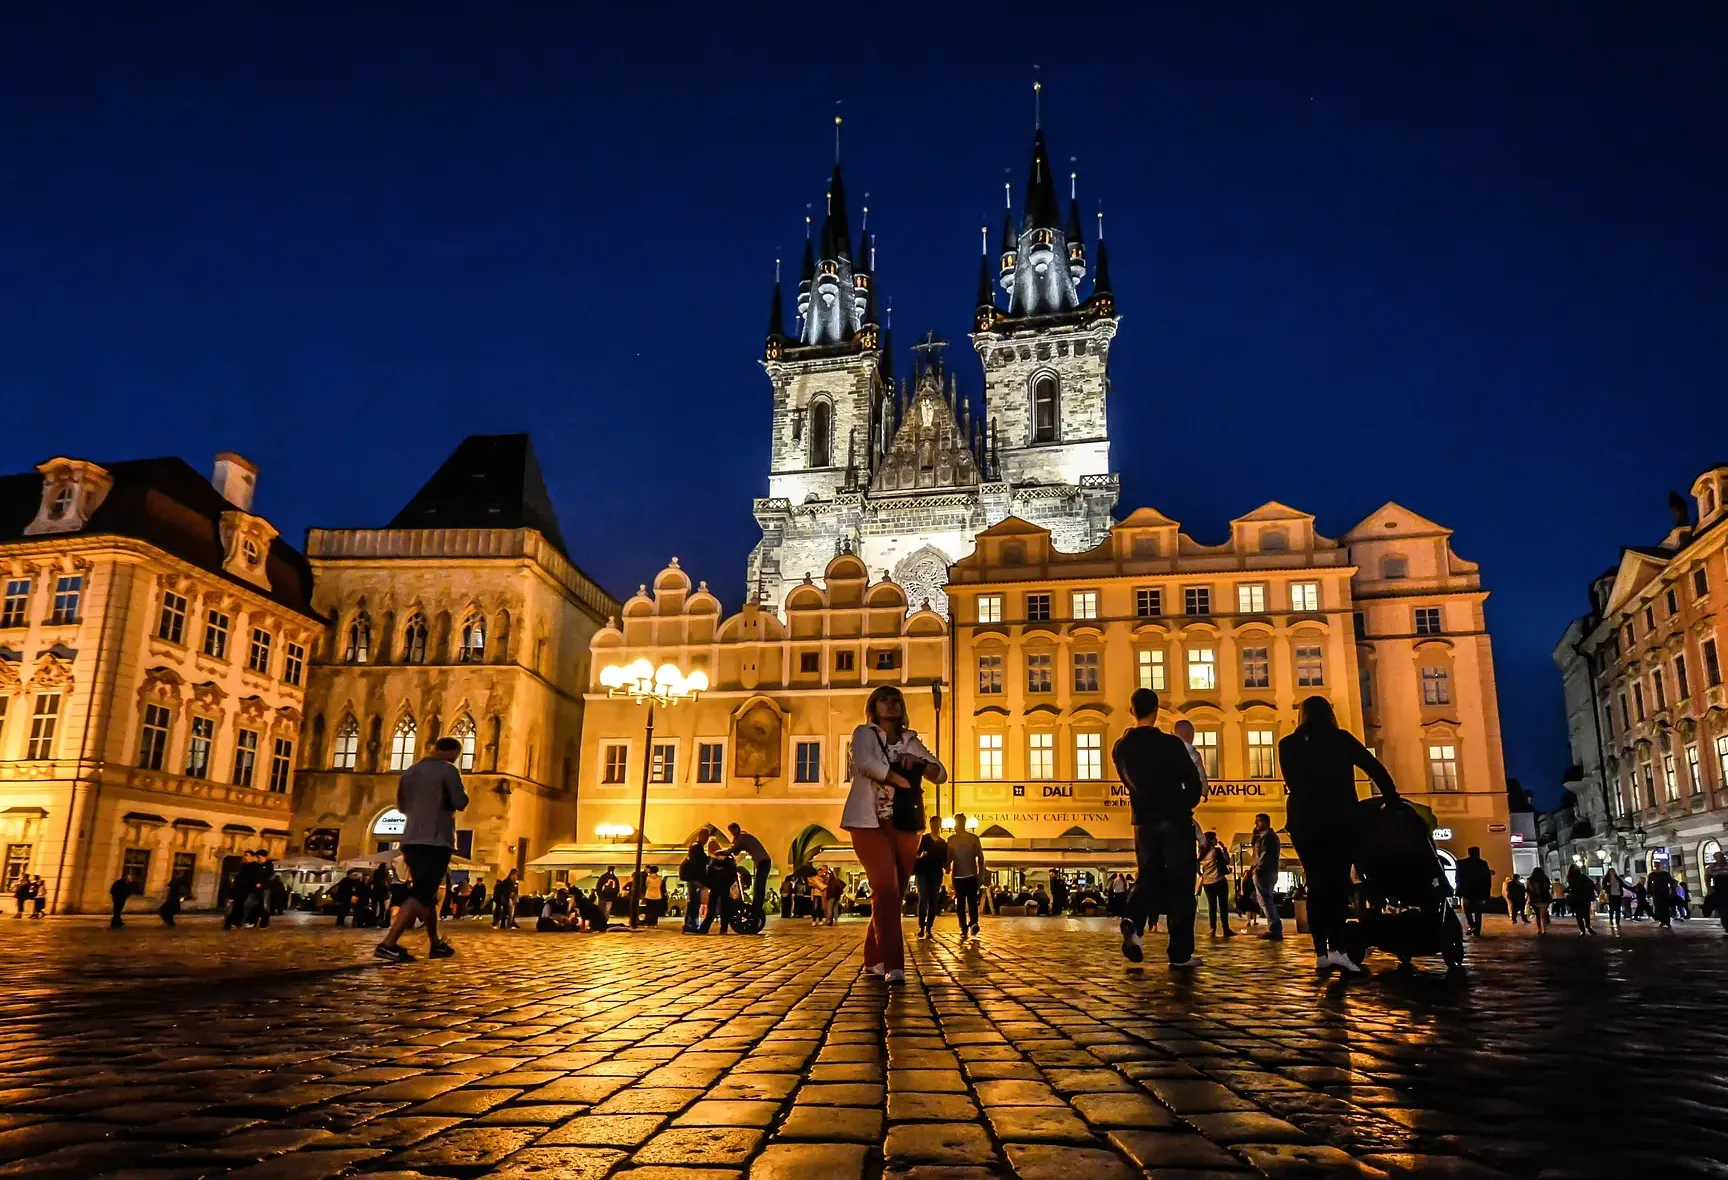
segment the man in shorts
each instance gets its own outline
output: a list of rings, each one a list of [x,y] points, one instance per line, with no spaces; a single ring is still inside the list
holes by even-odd
[[[456,764],[462,753],[462,741],[453,737],[442,737],[436,742],[432,753],[403,772],[398,783],[397,807],[406,817],[401,850],[408,867],[410,890],[384,940],[375,949],[376,956],[394,962],[412,961],[413,956],[398,945],[400,936],[418,919],[425,924],[430,942],[429,958],[453,957],[455,948],[438,936],[438,890],[446,877],[455,846],[455,813],[466,808],[469,800]]]

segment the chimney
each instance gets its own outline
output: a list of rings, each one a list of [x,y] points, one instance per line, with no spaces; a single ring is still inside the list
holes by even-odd
[[[253,503],[257,471],[257,467],[245,458],[233,452],[220,452],[215,457],[212,483],[216,491],[237,508],[245,512],[251,512]]]

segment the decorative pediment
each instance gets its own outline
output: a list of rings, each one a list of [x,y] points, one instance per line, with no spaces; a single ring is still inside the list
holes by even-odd
[[[271,588],[267,573],[267,558],[271,544],[278,535],[277,530],[261,517],[237,510],[229,510],[222,513],[220,529],[224,552],[223,567],[225,571],[266,590]]]
[[[22,689],[22,681],[18,668],[17,662],[13,660],[0,659],[0,692],[16,692]]]
[[[980,481],[969,403],[964,412],[964,422],[956,416],[952,380],[944,394],[942,378],[935,365],[926,365],[918,378],[916,392],[909,405],[903,404],[900,424],[886,455],[876,468],[871,487],[873,493],[935,488],[976,487]]]
[[[300,727],[302,716],[301,711],[289,706],[279,707],[275,712],[273,730],[297,733]]]
[[[73,687],[74,681],[71,664],[51,654],[43,654],[38,660],[29,686],[35,691],[64,691]]]
[[[113,486],[113,477],[104,468],[84,460],[56,457],[36,467],[43,476],[42,496],[36,517],[22,530],[28,536],[61,534],[81,530],[103,502]]]
[[[259,723],[263,722],[269,711],[267,704],[260,696],[248,696],[240,700],[237,706],[240,717],[244,720]]]
[[[1628,606],[1630,600],[1652,581],[1659,577],[1667,565],[1667,559],[1636,549],[1625,549],[1607,599],[1606,614],[1611,615]]]
[[[182,697],[183,677],[173,669],[165,666],[149,668],[144,674],[139,690],[139,698],[157,700],[167,703],[177,703]]]
[[[214,682],[203,682],[192,687],[192,697],[196,705],[213,712],[220,711],[227,697],[227,693]]]

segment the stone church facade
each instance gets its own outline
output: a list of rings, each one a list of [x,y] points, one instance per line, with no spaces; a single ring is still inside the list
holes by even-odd
[[[808,578],[818,580],[836,554],[855,553],[872,573],[903,586],[913,609],[927,605],[945,617],[947,568],[972,551],[976,534],[1012,515],[1048,529],[1061,550],[1086,551],[1101,543],[1111,524],[1120,484],[1110,465],[1107,408],[1110,348],[1118,323],[1101,233],[1086,298],[1087,249],[1073,192],[1063,220],[1043,132],[1037,131],[1021,216],[1006,212],[1000,252],[981,259],[972,341],[984,374],[982,405],[975,416],[933,337],[913,349],[918,358],[909,379],[895,378],[890,334],[880,321],[872,237],[851,235],[841,169],[833,169],[821,239],[806,241],[793,330],[787,331],[781,287],[776,282],[763,360],[773,391],[768,495],[753,502],[762,537],[748,564],[749,591],[763,606],[782,611],[789,593]]]

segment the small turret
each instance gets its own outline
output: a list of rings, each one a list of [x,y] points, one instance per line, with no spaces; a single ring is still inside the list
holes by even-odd
[[[776,258],[776,271],[766,338],[765,355],[768,360],[778,360],[783,353],[785,338],[783,310],[783,295],[780,274],[780,260]]]

